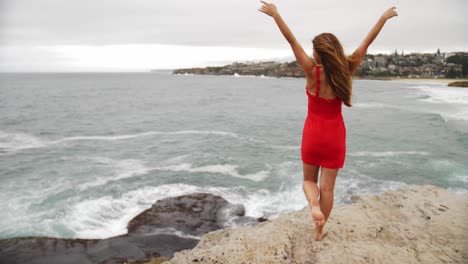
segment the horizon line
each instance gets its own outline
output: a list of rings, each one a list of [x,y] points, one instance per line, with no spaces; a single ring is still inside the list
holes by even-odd
[[[81,70],[62,70],[64,71],[56,70],[20,70],[16,71],[12,70],[0,70],[0,74],[28,73],[32,74],[37,73],[77,73],[75,74],[84,73],[150,73],[153,71],[173,71],[178,69],[195,68],[218,67],[226,66],[235,63],[249,63],[276,62],[281,63],[288,62],[292,62],[296,61],[293,54],[288,56],[272,58],[259,59],[245,60],[231,60],[217,61],[219,62],[214,61],[210,64],[202,65],[194,66],[196,65],[188,66],[181,66],[168,68],[160,67],[154,67],[138,69],[105,70],[106,69],[98,70],[83,70],[83,67],[81,65]],[[395,49],[394,51],[390,51],[366,52],[366,55],[390,55],[395,54],[395,50],[398,56],[403,56],[400,54],[409,55],[413,55],[417,54],[421,55],[430,54],[437,54],[437,49],[433,52],[422,51],[412,52],[405,52],[402,48],[401,50]],[[457,50],[457,51],[444,52],[440,52],[441,54],[460,53],[468,53],[468,51]]]

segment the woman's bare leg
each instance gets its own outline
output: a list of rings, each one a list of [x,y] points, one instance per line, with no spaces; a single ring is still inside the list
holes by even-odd
[[[336,178],[338,173],[339,169],[331,169],[322,167],[321,171],[320,180],[320,199],[319,201],[320,207],[324,216],[325,221],[323,227],[328,219],[332,209],[334,202],[334,190]],[[325,232],[317,237],[316,236],[316,240],[321,240]]]
[[[304,178],[303,185],[303,189],[311,211],[312,218],[316,225],[316,238],[321,235],[322,226],[325,224],[325,218],[320,208],[320,204],[318,198],[320,191],[317,184],[318,178],[319,166],[310,165],[303,163],[303,172]]]

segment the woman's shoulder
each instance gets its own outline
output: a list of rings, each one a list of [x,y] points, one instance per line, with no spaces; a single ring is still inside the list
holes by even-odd
[[[312,60],[314,59],[310,58],[310,63],[307,63],[307,65],[301,65],[302,70],[305,76],[308,77],[313,77],[315,75],[316,63]]]

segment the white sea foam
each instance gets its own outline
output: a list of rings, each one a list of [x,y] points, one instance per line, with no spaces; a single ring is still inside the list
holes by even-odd
[[[160,234],[175,235],[183,238],[196,239],[201,239],[201,236],[196,236],[188,234],[185,233],[179,230],[172,228],[158,228],[149,233],[145,233],[144,236],[146,236]]]
[[[468,197],[468,190],[466,189],[459,188],[455,187],[450,187],[446,189],[448,190],[448,191],[456,193],[462,195],[466,197]]]
[[[375,195],[387,191],[395,190],[407,185],[405,182],[394,181],[390,179],[382,180],[366,175],[355,169],[349,169],[348,175],[338,175],[335,189],[336,199],[339,203],[351,203],[351,195]]]
[[[246,179],[257,182],[262,181],[270,176],[271,166],[266,165],[266,169],[250,174],[239,174],[237,165],[223,164],[207,165],[193,168],[191,163],[182,163],[174,164],[174,162],[180,162],[190,155],[182,155],[163,161],[160,166],[152,167],[145,165],[143,161],[136,159],[113,159],[106,157],[82,157],[82,159],[90,160],[95,163],[109,167],[108,174],[104,175],[95,176],[92,181],[88,181],[77,185],[76,187],[80,192],[90,188],[99,186],[123,179],[141,176],[146,174],[151,171],[155,170],[164,171],[170,171],[194,173],[200,173],[219,174],[239,178]]]
[[[197,192],[207,191],[202,188],[196,186],[184,184],[169,184],[156,187],[149,186],[128,192],[119,197],[113,197],[108,195],[97,198],[87,199],[77,203],[69,208],[63,220],[67,225],[76,235],[76,237],[85,238],[106,238],[127,233],[127,225],[130,220],[140,213],[148,208],[158,200],[168,197],[177,196]]]
[[[146,208],[138,203],[142,202],[136,197],[123,196],[118,198],[114,198],[111,196],[105,196],[98,198],[90,199],[79,202],[68,209],[63,220],[72,231],[80,238],[106,238],[127,233],[126,226],[132,218],[145,209]]]
[[[364,103],[364,102],[362,103],[358,103],[354,104],[354,107],[363,108],[378,108],[391,107],[385,104],[372,102]]]
[[[189,134],[198,135],[209,135],[224,136],[236,138],[240,138],[237,134],[232,132],[211,130],[206,131],[198,130],[183,130],[179,131],[167,132],[156,131],[152,131],[141,133],[120,135],[104,136],[77,136],[67,137],[55,140],[47,140],[22,132],[8,132],[0,131],[0,151],[9,152],[27,149],[40,148],[47,147],[51,145],[72,141],[107,141],[124,140],[157,135],[185,135]]]
[[[436,111],[436,113],[440,114],[447,123],[449,119],[454,120],[468,121],[468,89],[444,86],[437,84],[436,85],[426,86],[425,85],[411,86],[408,88],[413,88],[419,91],[423,96],[417,100],[419,101],[429,103],[427,111],[428,110],[432,112]],[[435,109],[434,105],[438,105]]]
[[[264,216],[270,219],[276,218],[282,213],[298,210],[302,208],[307,204],[302,188],[302,184],[301,184],[280,192],[274,192],[264,189],[248,194],[243,199],[238,197],[237,201],[241,202],[246,208],[246,215],[257,217]]]
[[[64,223],[75,232],[77,238],[105,238],[127,233],[126,226],[131,219],[160,199],[198,192],[205,192],[221,196],[230,203],[245,205],[245,216],[258,217],[264,216],[269,219],[273,219],[284,213],[299,210],[308,205],[302,189],[302,182],[298,183],[285,189],[283,185],[278,192],[262,189],[251,191],[242,186],[238,186],[230,188],[222,187],[201,187],[184,184],[168,184],[155,187],[149,186],[128,192],[119,197],[106,196],[84,200],[70,207],[63,219]],[[350,170],[350,174],[345,177],[340,177],[335,190],[337,203],[351,203],[350,198],[352,194],[364,195],[375,194],[390,190],[394,190],[406,185],[405,183],[388,180],[380,180],[361,174],[356,171]],[[160,230],[163,232],[178,235],[182,237],[188,236],[173,230]],[[228,221],[225,227],[237,227],[233,221]],[[295,164],[283,164],[288,167]],[[294,177],[301,177],[300,172]]]
[[[210,131],[188,130],[181,130],[183,131],[164,132],[156,131],[152,131],[141,133],[124,135],[106,136],[80,136],[68,137],[53,141],[49,142],[54,144],[68,141],[85,140],[110,140],[108,141],[121,140],[130,139],[148,136],[157,135],[182,135],[191,134],[212,135],[227,136],[236,138],[239,136],[235,133],[223,131]]]
[[[302,166],[302,163],[298,161],[294,162],[290,161],[285,161],[287,162],[283,162],[278,165],[277,164],[279,175],[283,176],[287,176],[290,174],[291,170],[296,170],[300,167],[297,166]]]
[[[121,140],[137,138],[146,136],[155,135],[155,132],[152,131],[150,132],[141,133],[124,135],[102,136],[78,136],[66,137],[61,139],[50,141],[51,144],[56,144],[69,141],[90,140],[103,140],[110,141]]]
[[[0,131],[0,150],[11,151],[44,147],[46,143],[37,137],[21,132],[11,133]]]
[[[141,160],[133,159],[128,159],[116,160],[106,157],[90,157],[90,159],[95,161],[95,162],[109,166],[113,174],[107,177],[103,176],[99,176],[93,179],[93,181],[88,181],[84,183],[78,185],[77,188],[82,191],[91,187],[101,186],[110,182],[117,181],[122,179],[129,178],[145,174],[152,170],[152,168],[145,166]]]
[[[270,171],[266,170],[262,170],[252,174],[241,175],[237,170],[238,166],[229,164],[221,164],[209,165],[198,167],[192,167],[192,164],[188,163],[183,163],[179,164],[155,167],[154,170],[173,171],[184,171],[192,173],[196,173],[200,172],[218,174],[226,175],[239,178],[252,180],[257,182],[262,181],[270,175]]]
[[[388,157],[404,155],[429,155],[429,153],[428,152],[418,151],[389,151],[379,152],[365,151],[361,151],[359,152],[352,152],[347,154],[347,155],[357,157],[368,157],[366,156],[375,157]]]
[[[468,105],[468,90],[459,88],[449,87],[428,87],[424,86],[420,87],[416,87],[431,97],[419,100],[434,103],[446,103],[459,104]]]
[[[299,145],[271,145],[270,147],[274,149],[287,150],[300,150],[301,146]]]
[[[241,75],[237,73],[235,73],[231,76],[238,78],[269,78],[263,75],[258,76],[256,75]]]
[[[198,192],[206,192],[216,195],[220,195],[229,202],[235,204],[244,204],[246,211],[246,215],[256,217],[265,216],[271,219],[277,216],[279,211],[287,211],[298,210],[302,208],[306,205],[306,201],[303,196],[301,184],[282,192],[273,192],[263,189],[252,192],[250,192],[244,187],[235,187],[231,188],[217,187],[200,187],[184,184],[168,184],[155,187],[146,187],[126,193],[119,197],[113,197],[109,195],[91,199],[86,199],[71,206],[67,211],[65,216],[62,220],[75,234],[76,237],[85,238],[105,238],[127,233],[127,224],[134,217],[149,207],[159,199]],[[177,234],[177,231],[171,234]]]

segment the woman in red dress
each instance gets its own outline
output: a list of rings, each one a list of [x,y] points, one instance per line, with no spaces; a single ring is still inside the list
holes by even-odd
[[[304,72],[306,79],[306,93],[308,97],[308,113],[304,124],[301,148],[301,157],[303,165],[303,189],[310,208],[312,218],[315,223],[315,240],[321,240],[326,233],[323,228],[331,212],[334,200],[334,190],[335,182],[339,169],[344,167],[346,152],[346,130],[341,111],[342,103],[351,108],[352,82],[352,77],[365,55],[368,47],[380,32],[387,20],[398,15],[394,7],[387,9],[360,45],[351,56],[346,56],[338,39],[332,33],[323,33],[316,36],[313,40],[313,59],[308,56],[283,20],[274,4],[261,1],[263,4],[259,10],[273,18],[283,35],[289,43],[299,64]],[[317,184],[319,169],[320,169],[320,189]]]

